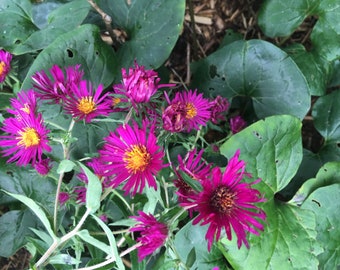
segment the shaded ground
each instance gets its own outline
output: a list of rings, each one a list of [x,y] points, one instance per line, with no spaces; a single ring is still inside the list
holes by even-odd
[[[186,14],[183,31],[173,51],[166,64],[166,66],[172,70],[172,81],[180,83],[190,83],[190,62],[204,57],[212,53],[218,48],[224,37],[227,29],[239,33],[246,39],[261,39],[269,41],[280,46],[294,42],[303,43],[308,50],[310,43],[309,38],[312,28],[317,20],[312,17],[307,19],[295,32],[292,36],[286,39],[269,39],[262,33],[257,24],[257,18],[258,10],[262,1],[254,0],[192,0],[193,14],[189,12],[190,1],[187,0],[187,5]],[[19,270],[28,269],[29,253],[22,249],[8,259],[0,257],[0,270]],[[321,137],[315,130],[313,126],[311,117],[307,116],[303,123],[303,139],[304,147],[315,152],[321,145]],[[5,210],[0,208],[0,215]],[[194,17],[194,24],[192,19]]]

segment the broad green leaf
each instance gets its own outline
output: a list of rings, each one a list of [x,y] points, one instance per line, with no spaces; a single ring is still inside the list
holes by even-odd
[[[338,184],[335,184],[324,187],[320,187],[310,194],[306,201],[302,204],[301,208],[313,211],[317,217],[317,223],[316,227],[317,233],[317,240],[321,243],[325,251],[318,256],[321,268],[319,269],[329,270],[338,269],[340,265],[340,230],[339,226],[340,222],[340,218],[339,214],[340,204],[339,196],[340,192],[340,183],[338,180]],[[339,175],[340,164],[338,163],[336,175]],[[340,177],[333,175],[336,177]]]
[[[301,162],[302,158],[301,127],[301,122],[295,117],[287,115],[281,115],[279,116],[272,116],[259,121],[231,137],[227,142],[222,145],[220,149],[221,153],[229,158],[234,154],[237,149],[241,149],[241,158],[247,161],[247,169],[266,181],[268,181],[268,185],[273,193],[278,191],[285,187],[296,173]]]
[[[251,98],[256,115],[260,118],[277,114],[290,114],[296,116],[301,119],[306,115],[310,107],[310,97],[308,85],[303,75],[293,60],[284,52],[277,47],[267,42],[259,40],[251,40],[249,41],[237,41],[227,46],[225,46],[201,61],[194,63],[193,68],[193,82],[192,89],[197,88],[209,95],[215,96],[220,95],[229,98],[240,96],[245,96]]]
[[[249,234],[248,238],[250,245],[250,250],[243,246],[238,250],[235,235],[231,242],[223,238],[222,243],[226,251],[225,256],[234,269],[250,269],[254,264],[259,269],[318,269],[317,255],[322,251],[316,240],[316,221],[313,212],[301,209],[297,206],[280,202],[275,199],[275,194],[288,184],[297,171],[302,158],[301,130],[301,123],[297,118],[285,115],[273,116],[257,122],[231,137],[221,148],[221,153],[230,159],[238,148],[241,153],[240,158],[246,162],[246,171],[252,174],[254,179],[261,178],[261,182],[253,186],[263,194],[268,201],[257,205],[265,211],[267,216],[264,231],[260,232],[260,236]]]
[[[50,13],[48,17],[48,24],[43,28],[31,34],[26,40],[16,47],[14,48],[13,53],[16,54],[23,54],[36,51],[42,49],[46,47],[56,39],[60,35],[72,30],[81,24],[86,17],[90,9],[89,1],[79,0],[75,0],[71,2],[60,6],[55,10]]]
[[[1,241],[0,248],[0,257],[9,257],[15,253],[19,249],[26,244],[26,237],[33,234],[30,229],[30,228],[38,226],[39,222],[37,218],[29,209],[22,211],[15,210],[4,213],[0,218],[0,237]]]
[[[88,180],[87,188],[86,193],[86,205],[87,209],[90,209],[92,214],[93,213],[95,212],[99,209],[100,205],[100,199],[102,192],[102,185],[100,181],[96,175],[85,166],[79,162],[78,163],[86,175]]]
[[[76,29],[61,35],[53,42],[41,52],[33,63],[23,83],[23,89],[28,89],[32,87],[32,83],[31,76],[36,72],[44,70],[48,73],[50,68],[55,64],[59,65],[61,67],[73,66],[81,63],[81,69],[84,70],[85,75],[85,79],[90,80],[95,88],[100,84],[107,86],[113,81],[113,72],[115,67],[114,52],[112,48],[101,40],[99,29],[93,25],[82,25]]]
[[[321,55],[315,55],[317,53],[307,52],[303,45],[299,44],[294,45],[284,49],[295,62],[298,66],[304,75],[307,81],[310,90],[310,94],[314,96],[321,96],[326,93],[326,89],[333,71],[332,64],[324,59]]]
[[[174,243],[177,253],[180,257],[182,263],[187,263],[192,264],[190,256],[193,256],[193,250],[195,250],[196,259],[191,266],[187,264],[188,269],[195,269],[202,270],[211,269],[218,265],[220,270],[224,270],[228,269],[227,265],[221,252],[217,249],[215,245],[213,246],[211,251],[208,253],[207,247],[207,243],[204,237],[207,229],[207,226],[192,225],[192,222],[189,222],[176,233]]]
[[[25,196],[18,194],[14,194],[3,190],[5,193],[11,196],[25,204],[30,210],[34,212],[34,213],[37,217],[42,223],[49,234],[53,239],[57,239],[57,237],[54,233],[51,227],[51,225],[45,213],[41,207],[33,200]]]
[[[11,51],[17,46],[22,43],[33,33],[39,29],[33,22],[32,17],[32,6],[30,0],[0,0],[0,41],[1,47],[5,48],[6,50]]]
[[[267,0],[262,3],[258,19],[258,23],[261,28],[267,36],[271,37],[284,36],[289,36],[304,20],[309,14],[312,14],[319,4],[320,0]]]
[[[340,91],[335,91],[327,95],[320,97],[315,103],[313,107],[312,115],[314,120],[314,124],[319,133],[324,137],[326,141],[335,140],[340,140],[340,128],[339,124],[340,120],[340,107],[338,106],[338,102],[340,99]]]
[[[5,108],[9,107],[10,103],[10,98],[12,98],[15,96],[12,93],[0,92],[0,111],[5,109]]]
[[[127,32],[128,40],[121,46],[117,52],[117,59],[120,67],[115,71],[119,76],[121,67],[130,67],[135,59],[139,64],[156,69],[168,58],[181,32],[184,19],[185,4],[184,0],[161,1],[153,0],[132,0],[130,5],[124,0],[113,1],[111,0],[100,0],[98,5],[111,16],[114,24],[118,27],[123,29]]]
[[[311,34],[311,39],[313,47],[313,51],[318,55],[320,55],[329,61],[337,60],[340,56],[340,49],[338,45],[340,41],[340,5],[339,1],[329,0],[291,0],[287,1],[279,0],[266,0],[262,5],[258,16],[259,25],[264,33],[269,37],[286,36],[291,35],[306,18],[312,15],[318,18]]]
[[[57,173],[60,174],[65,172],[69,172],[73,170],[73,169],[76,165],[73,161],[69,160],[62,160],[59,164],[57,169]]]
[[[26,168],[17,166],[13,164],[0,164],[0,189],[2,189],[15,194],[20,194],[30,198],[36,202],[43,207],[45,211],[49,213],[49,215],[53,215],[54,204],[55,200],[56,185],[55,180],[47,177],[43,177],[37,174],[34,170],[30,170]],[[3,193],[0,193],[0,204],[4,204],[13,202],[14,198]]]
[[[318,16],[318,20],[312,31],[311,36],[312,43],[314,47],[313,49],[320,55],[324,56],[328,61],[332,61],[340,58],[340,45],[339,47],[340,39],[340,2],[332,0],[322,0],[316,12]]]
[[[122,270],[125,269],[124,265],[120,256],[119,255],[117,247],[116,241],[112,232],[110,228],[99,218],[94,215],[91,216],[97,221],[97,222],[104,231],[109,241],[110,245],[110,250],[106,250],[109,251],[110,256],[116,259],[116,264],[117,262],[118,269]]]

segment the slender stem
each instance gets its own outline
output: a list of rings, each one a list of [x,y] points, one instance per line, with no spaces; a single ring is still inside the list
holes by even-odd
[[[90,214],[92,210],[93,209],[87,209],[86,211],[74,229],[59,239],[54,241],[53,243],[35,265],[34,267],[37,269],[44,263],[59,246],[76,235],[79,230],[85,221],[86,219]]]
[[[54,209],[53,224],[54,232],[56,235],[57,231],[57,219],[58,211],[59,199],[61,187],[62,181],[64,176],[64,172],[62,172],[59,176],[57,187],[55,200]]]
[[[116,261],[116,258],[113,257],[103,262],[89,267],[79,268],[77,269],[80,270],[89,270],[98,269]]]

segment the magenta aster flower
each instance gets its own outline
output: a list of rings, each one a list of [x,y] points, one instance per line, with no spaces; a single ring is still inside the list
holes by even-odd
[[[107,116],[112,111],[111,106],[111,100],[107,96],[107,94],[103,94],[103,85],[99,85],[94,94],[91,84],[86,81],[80,81],[79,85],[73,84],[70,88],[72,92],[69,96],[64,99],[64,105],[63,107],[66,113],[71,114],[75,118],[79,120],[85,120],[86,123],[91,122],[92,119],[98,116]]]
[[[2,151],[3,156],[11,156],[7,162],[14,162],[16,161],[19,166],[24,166],[30,163],[33,165],[37,162],[41,162],[43,151],[51,152],[51,148],[48,144],[48,140],[47,136],[50,131],[45,128],[41,114],[34,115],[33,113],[28,114],[24,113],[20,118],[8,118],[3,121],[4,126],[0,129],[7,134],[0,136],[0,146],[6,149]]]
[[[159,88],[173,86],[175,85],[171,84],[159,84],[160,78],[158,77],[158,73],[153,70],[145,70],[145,66],[139,66],[136,61],[134,62],[135,68],[129,68],[128,74],[125,68],[122,68],[122,73],[123,83],[113,86],[114,93],[124,96],[130,101],[135,108],[137,103],[145,103],[149,102],[151,98],[156,92]]]
[[[37,97],[33,89],[32,89],[25,91],[21,91],[17,94],[17,98],[12,98],[11,101],[11,106],[12,108],[7,109],[8,112],[18,117],[23,113],[28,114],[32,113],[36,115],[37,107]]]
[[[0,83],[2,83],[5,81],[6,77],[10,71],[11,69],[11,65],[10,65],[12,58],[12,54],[4,50],[0,50]]]
[[[211,115],[210,108],[210,103],[207,99],[203,98],[203,94],[197,94],[197,90],[194,91],[190,90],[189,91],[177,92],[175,95],[174,99],[170,102],[169,98],[165,95],[169,105],[165,110],[162,117],[163,121],[163,128],[171,132],[176,132],[185,131],[189,132],[193,129],[198,130],[202,124],[204,127],[209,119],[210,120]]]
[[[32,77],[33,83],[33,87],[36,89],[38,97],[44,100],[49,100],[53,102],[58,103],[70,94],[70,88],[73,84],[78,85],[82,79],[84,72],[80,70],[80,65],[72,66],[65,68],[66,73],[65,76],[62,69],[58,65],[53,65],[50,71],[52,79],[48,76],[44,70],[35,73]]]
[[[210,224],[205,237],[208,242],[208,250],[210,251],[214,240],[218,241],[224,227],[228,240],[232,239],[231,228],[235,231],[237,238],[237,243],[239,249],[243,242],[248,249],[250,247],[246,238],[246,231],[250,232],[256,235],[260,235],[257,230],[264,230],[263,226],[256,218],[263,220],[266,218],[265,212],[253,204],[265,201],[258,190],[252,188],[251,186],[259,182],[260,178],[251,183],[239,183],[245,177],[251,177],[251,175],[245,172],[245,162],[239,159],[240,151],[238,150],[230,160],[223,175],[219,167],[212,168],[212,177],[201,182],[203,190],[199,193],[189,202],[180,205],[192,208],[199,213],[193,222],[194,225],[201,222],[201,225]]]
[[[211,118],[212,123],[216,124],[220,121],[218,120],[225,120],[226,116],[228,110],[230,105],[228,101],[229,100],[225,98],[220,96],[217,96],[214,100],[210,102]]]
[[[147,256],[154,253],[157,249],[164,245],[168,235],[168,228],[166,224],[160,222],[151,214],[147,214],[141,211],[138,211],[139,216],[134,216],[130,218],[132,218],[139,222],[134,227],[129,230],[132,232],[139,232],[140,236],[137,239],[139,246],[137,247],[138,251],[138,257],[140,262]]]
[[[157,188],[155,176],[164,166],[162,163],[164,154],[163,150],[157,145],[157,139],[154,133],[154,126],[151,127],[149,131],[146,130],[146,126],[145,124],[141,130],[135,122],[133,126],[127,125],[120,125],[115,131],[110,133],[108,137],[104,138],[105,142],[102,150],[99,150],[99,159],[103,166],[102,170],[106,176],[112,176],[111,186],[116,187],[122,183],[126,182],[122,189],[134,196],[137,192],[142,193],[146,183],[155,189]]]
[[[239,132],[245,128],[247,124],[245,120],[240,116],[235,116],[231,118],[230,117],[229,123],[230,121],[230,127],[233,134],[235,134]]]

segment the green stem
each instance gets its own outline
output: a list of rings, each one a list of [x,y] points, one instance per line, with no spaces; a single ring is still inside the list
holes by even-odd
[[[87,209],[86,211],[74,229],[59,239],[54,241],[53,243],[45,253],[34,266],[38,270],[40,266],[45,263],[45,262],[59,246],[70,239],[75,236],[80,229],[81,227],[84,223],[86,219],[91,213],[92,210],[91,209]]]

